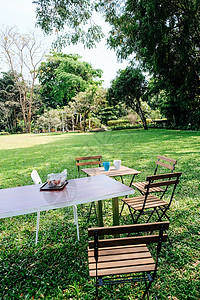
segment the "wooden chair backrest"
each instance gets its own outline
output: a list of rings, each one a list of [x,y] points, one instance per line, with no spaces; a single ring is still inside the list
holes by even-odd
[[[149,176],[148,175],[146,179],[148,182],[145,186],[146,189],[151,188],[159,187],[163,186],[176,185],[179,183],[180,179],[179,179],[182,173],[183,172],[177,172],[173,173],[168,173],[156,175]],[[164,180],[167,179],[169,180]],[[160,181],[161,180],[163,181]]]
[[[97,165],[99,165],[99,167],[102,162],[102,156],[100,155],[96,155],[98,156],[93,156],[81,157],[77,157],[75,158],[76,164],[76,165],[79,169],[79,166]],[[81,161],[83,162],[80,162]]]
[[[165,232],[169,227],[169,222],[167,221],[165,222],[150,223],[142,224],[137,224],[121,226],[104,227],[94,228],[89,228],[88,231],[88,236],[90,237],[95,236],[95,234],[98,230],[98,236],[113,235],[120,234],[141,233],[145,232],[160,231],[161,227]],[[143,235],[139,236],[139,235],[131,237],[122,237],[116,238],[100,239],[98,242],[98,248],[116,246],[132,245],[143,244],[157,243],[159,240],[159,234],[151,234],[147,235]],[[89,241],[89,248],[92,249],[94,248],[94,241],[92,240],[93,241]],[[167,241],[167,234],[163,234],[163,241]]]
[[[169,158],[165,156],[158,155],[157,157],[157,161],[155,162],[156,164],[156,168],[154,174],[154,176],[157,172],[158,168],[158,166],[169,169],[172,173],[174,171],[176,163],[177,163],[177,160]]]

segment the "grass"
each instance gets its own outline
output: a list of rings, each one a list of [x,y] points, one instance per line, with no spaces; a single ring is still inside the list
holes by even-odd
[[[150,299],[154,299],[156,294],[161,299],[183,300],[187,299],[196,300],[200,299],[200,245],[200,190],[199,186],[200,170],[199,158],[200,150],[200,132],[161,130],[130,130],[94,133],[36,134],[0,136],[0,188],[4,188],[32,184],[30,174],[33,169],[37,169],[44,183],[48,174],[68,169],[68,179],[77,177],[74,158],[78,156],[85,156],[93,154],[102,154],[105,160],[122,159],[122,164],[143,171],[136,180],[141,180],[153,172],[157,154],[166,155],[179,161],[175,170],[183,172],[170,212],[170,227],[169,234],[173,245],[171,248],[168,243],[163,247],[158,274],[158,279],[152,286]],[[82,299],[89,300],[93,299],[95,294],[94,281],[89,278],[87,264],[87,223],[85,222],[89,206],[78,207],[81,240],[77,243],[76,236],[76,228],[73,223],[73,214],[71,208],[54,210],[41,213],[39,239],[38,246],[34,244],[35,236],[36,214],[32,214],[10,218],[0,220],[0,299]],[[112,287],[101,287],[100,292],[101,298],[105,300],[114,299],[141,299],[143,287],[139,284],[125,284]],[[105,204],[104,224],[112,225],[111,206],[109,199]],[[127,211],[121,222],[132,223]],[[90,221],[89,226],[96,226],[95,219]],[[125,177],[125,183],[129,184],[130,178]]]

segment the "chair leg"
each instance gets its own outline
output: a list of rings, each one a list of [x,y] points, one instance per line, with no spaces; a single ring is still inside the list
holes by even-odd
[[[133,222],[133,223],[137,223],[138,217],[135,221],[133,214],[129,205],[128,204],[129,211],[131,215]]]
[[[151,218],[155,211],[157,212],[155,208],[154,209],[151,213],[147,221],[147,224],[149,222]]]
[[[142,297],[142,299],[144,299],[146,295],[148,300],[149,299],[149,295],[147,294],[149,294],[149,290],[153,281],[151,281],[147,284],[149,285],[146,285],[146,288],[144,293]]]
[[[140,217],[143,213],[143,211],[140,211],[135,221],[135,223],[137,223]]]
[[[73,207],[74,218],[74,222],[77,228],[77,237],[78,241],[80,241],[79,230],[78,220],[77,207],[75,204]]]
[[[37,212],[37,217],[36,230],[36,234],[35,245],[37,245],[38,239],[39,226],[40,218],[40,211]]]
[[[125,204],[125,202],[123,202],[122,208],[120,213],[119,216],[120,217],[121,217]]]
[[[162,212],[160,216],[159,217],[158,222],[160,222],[162,220],[163,216],[167,216],[165,217],[169,220],[171,219],[169,217],[166,213],[169,208],[168,207],[166,208],[161,208],[160,206],[160,209]]]
[[[97,220],[97,213],[96,209],[95,202],[91,202],[90,210],[89,213],[87,222],[89,222],[92,211],[92,207],[94,206],[94,210],[96,218]]]
[[[96,283],[96,300],[98,300],[98,287]]]

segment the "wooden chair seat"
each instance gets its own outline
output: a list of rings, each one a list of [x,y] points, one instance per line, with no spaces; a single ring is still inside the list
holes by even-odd
[[[143,208],[144,200],[145,200],[145,196],[131,197],[133,198],[125,198],[121,200],[126,203],[129,206],[135,210],[138,211],[142,210],[142,209],[154,208],[160,206],[164,206],[168,205],[168,203],[159,198],[154,195],[148,195],[148,196],[146,200],[145,207]]]
[[[175,173],[168,173],[156,175],[148,176],[147,175],[146,182],[137,183],[133,183],[133,186],[139,188],[143,187],[141,192],[142,196],[126,198],[122,199],[123,203],[120,215],[121,217],[125,204],[127,204],[133,221],[135,223],[137,223],[141,215],[150,213],[148,218],[146,222],[148,223],[152,217],[155,213],[159,222],[162,221],[163,216],[164,217],[170,218],[166,213],[169,209],[173,198],[176,187],[180,180],[181,172],[177,172]],[[160,197],[156,196],[152,192],[156,192],[160,191],[161,189],[164,193],[160,193]],[[166,197],[166,201],[164,201],[164,196],[167,191],[168,193],[168,197]],[[165,188],[162,190],[163,186]]]
[[[159,258],[162,242],[167,241],[167,236],[166,232],[169,227],[169,222],[157,222],[159,223],[144,224],[139,224],[120,226],[89,228],[88,231],[88,238],[93,237],[93,239],[88,241],[88,257],[89,275],[94,278],[96,278],[96,299],[98,299],[98,287],[106,285],[120,284],[130,282],[141,282],[145,283],[145,290],[141,299],[144,299],[147,295],[149,300],[149,290],[153,281],[154,281],[158,267]],[[154,243],[155,246],[151,256],[150,250],[151,251]],[[150,244],[152,245],[148,250]]]
[[[148,183],[147,181],[143,182],[139,182],[133,183],[131,184],[141,192],[144,194],[146,193],[147,189],[146,190],[145,185],[149,184]],[[163,191],[165,190],[159,187],[154,187],[149,189],[149,193],[161,192],[165,192]]]
[[[108,247],[99,249],[99,256],[98,261],[97,272],[98,276],[105,276],[125,274],[133,273],[146,272],[150,272],[155,270],[155,262],[150,253],[145,243],[140,245],[135,245],[112,247]],[[94,255],[94,249],[88,249],[89,274],[92,278],[96,276],[96,265]]]
[[[177,162],[177,160],[169,158],[165,156],[158,155],[157,157],[155,171],[154,169],[154,174],[155,176],[158,172],[158,169],[161,169],[159,173],[165,173],[166,171],[165,172],[166,168],[168,173],[169,171],[173,173],[175,169],[175,166]],[[140,191],[139,192],[144,195],[147,191],[147,190],[145,187],[145,185],[149,182],[136,182],[131,184]],[[152,193],[161,192],[164,194],[165,193],[165,189],[163,189],[160,187],[154,187],[149,189],[148,193]],[[164,169],[164,172],[163,171]]]

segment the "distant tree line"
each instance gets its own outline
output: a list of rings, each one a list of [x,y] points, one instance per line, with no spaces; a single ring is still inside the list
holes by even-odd
[[[102,29],[95,22],[91,22],[93,12],[96,11],[102,14],[106,22],[110,24],[111,28],[107,42],[110,47],[115,50],[118,57],[124,59],[132,59],[133,65],[136,60],[143,71],[148,72],[151,79],[146,95],[149,104],[154,108],[159,108],[174,127],[184,127],[190,125],[198,130],[200,122],[200,10],[200,0],[156,0],[136,1],[128,0],[124,1],[120,0],[102,0],[88,1],[84,0],[78,2],[73,0],[67,3],[60,0],[52,0],[50,5],[48,0],[35,0],[36,8],[37,24],[49,35],[55,28],[58,33],[58,38],[56,44],[60,46],[72,43],[82,42],[89,47],[93,46],[102,36]],[[83,26],[87,23],[92,25],[88,27]],[[139,102],[135,100],[134,106]],[[121,74],[121,78],[126,74]]]

